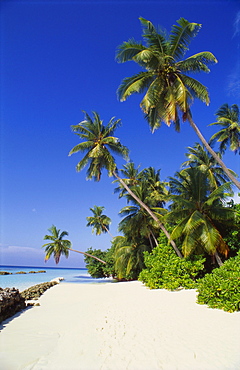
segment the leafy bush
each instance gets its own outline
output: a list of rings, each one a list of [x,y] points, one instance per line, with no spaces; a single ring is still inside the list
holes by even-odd
[[[238,251],[240,250],[240,204],[234,204],[233,202],[232,206],[235,210],[235,222],[230,228],[229,226],[225,228],[224,233],[224,239],[226,243],[230,249],[230,256],[236,256]]]
[[[209,307],[221,309],[225,311],[232,312],[240,310],[240,252],[238,252],[237,256],[231,258],[225,262],[221,267],[217,268],[210,274],[206,274],[203,278],[198,280],[198,285],[197,290],[198,292],[197,303],[202,304],[207,304]]]
[[[110,249],[103,251],[99,249],[95,249],[89,248],[87,251],[87,253],[99,258],[106,262],[106,264],[104,264],[97,260],[87,256],[84,257],[84,261],[89,274],[94,278],[104,278],[112,276],[113,278],[115,275],[114,262],[113,255],[113,251]]]
[[[169,290],[174,290],[179,287],[183,287],[189,289],[196,287],[196,278],[199,277],[199,273],[204,269],[205,258],[201,256],[197,256],[190,258],[181,259],[176,255],[171,246],[164,244],[160,244],[150,253],[145,251],[144,260],[146,267],[139,275],[139,280],[143,282],[147,286],[152,289],[162,288]]]

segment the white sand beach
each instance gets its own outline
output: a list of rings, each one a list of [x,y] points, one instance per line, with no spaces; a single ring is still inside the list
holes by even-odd
[[[16,316],[12,319],[3,323],[0,335],[0,345],[1,349],[0,362],[0,370],[46,370],[131,370],[151,370],[156,369],[177,370],[240,370],[240,312],[228,313],[196,304],[196,292],[192,290],[184,290],[176,292],[170,292],[163,290],[150,290],[139,282],[127,282],[125,283],[88,284],[72,284],[62,283],[48,290],[39,300],[40,306],[33,307]]]

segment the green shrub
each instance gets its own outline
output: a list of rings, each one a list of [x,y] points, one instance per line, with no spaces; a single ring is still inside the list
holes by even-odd
[[[104,264],[97,260],[87,256],[84,257],[85,264],[89,274],[94,278],[100,278],[115,277],[114,261],[113,256],[113,252],[111,248],[105,251],[103,251],[99,249],[95,249],[89,248],[87,251],[87,253],[99,258],[106,262],[106,264]]]
[[[237,256],[231,258],[225,262],[221,267],[217,268],[210,274],[206,274],[203,278],[198,280],[198,285],[197,290],[198,292],[197,303],[202,304],[206,304],[212,308],[217,308],[229,312],[240,311],[240,252],[238,252]]]
[[[163,244],[159,244],[151,253],[145,251],[144,260],[146,267],[139,275],[139,280],[143,282],[147,286],[152,289],[162,288],[169,290],[174,290],[179,287],[183,287],[189,289],[196,287],[196,278],[199,277],[199,273],[204,269],[205,258],[201,256],[197,256],[190,258],[181,259],[176,255],[171,246]]]
[[[224,231],[224,239],[226,243],[230,249],[230,257],[238,255],[237,254],[237,253],[240,249],[240,204],[235,204],[233,203],[232,207],[234,207],[235,211],[235,221],[233,225],[230,226],[232,227],[227,226]]]

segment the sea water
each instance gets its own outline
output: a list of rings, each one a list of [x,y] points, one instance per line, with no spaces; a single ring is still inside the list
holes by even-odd
[[[110,281],[109,279],[93,279],[88,273],[86,268],[80,268],[76,269],[72,268],[50,268],[36,267],[10,266],[6,266],[0,265],[0,271],[6,271],[12,274],[8,275],[0,275],[0,287],[3,288],[9,287],[10,288],[14,287],[22,291],[30,287],[44,282],[48,282],[55,278],[60,277],[64,279],[61,283],[98,283]],[[26,273],[24,274],[16,274],[21,271]],[[35,273],[28,273],[31,271],[35,271]],[[45,272],[36,272],[38,271],[47,271]]]

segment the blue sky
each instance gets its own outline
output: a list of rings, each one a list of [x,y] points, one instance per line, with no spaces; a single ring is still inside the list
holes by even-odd
[[[71,131],[70,127],[84,119],[83,111],[97,111],[106,124],[111,117],[121,118],[123,124],[116,132],[122,143],[130,148],[130,158],[142,168],[152,166],[161,170],[161,179],[166,180],[168,176],[173,176],[185,159],[186,148],[195,144],[197,138],[187,122],[182,125],[181,133],[176,133],[172,127],[163,126],[152,135],[139,107],[141,96],[132,96],[123,104],[117,100],[116,91],[122,79],[138,71],[138,66],[133,63],[118,64],[114,59],[117,46],[132,37],[141,42],[141,26],[138,18],[141,16],[169,30],[180,17],[202,24],[202,28],[191,44],[189,55],[202,51],[211,51],[218,60],[218,64],[211,66],[211,73],[195,76],[208,87],[211,102],[209,107],[195,100],[192,110],[194,120],[208,140],[216,129],[207,125],[215,121],[215,112],[224,103],[240,105],[240,7],[238,1],[67,1],[16,1],[6,0],[1,2],[1,107],[1,227],[0,264],[44,266],[43,238],[53,223],[59,229],[68,231],[73,248],[85,251],[89,247],[105,249],[111,246],[109,235],[95,236],[86,225],[86,217],[91,215],[89,208],[96,205],[105,207],[105,213],[112,219],[111,232],[115,236],[120,219],[118,212],[125,204],[114,192],[113,180],[104,173],[101,182],[86,181],[85,171],[76,174],[75,167],[80,158],[77,154],[68,157],[69,150],[78,143],[78,138]],[[58,267],[84,267],[82,255],[71,253],[67,261],[64,257]],[[226,165],[240,174],[240,157],[228,152],[224,158]],[[125,162],[116,157],[119,169]],[[56,266],[51,259],[46,266]]]

